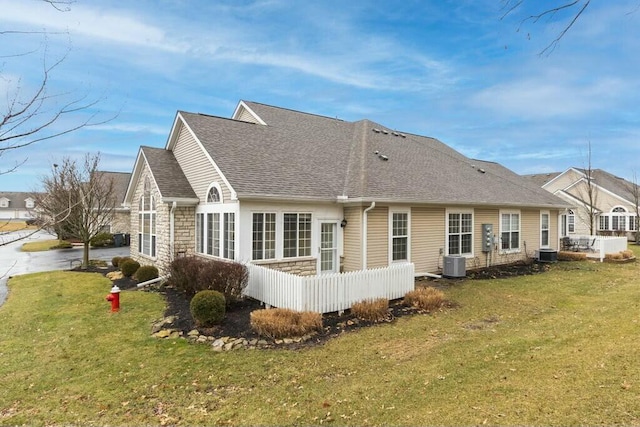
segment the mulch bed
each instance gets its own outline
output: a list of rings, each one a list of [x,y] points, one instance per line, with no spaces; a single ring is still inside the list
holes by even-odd
[[[221,325],[211,329],[197,328],[189,309],[190,298],[175,289],[168,286],[162,286],[158,288],[152,288],[143,291],[160,292],[168,302],[164,317],[175,316],[175,320],[165,325],[166,328],[182,331],[184,336],[193,329],[198,329],[202,334],[220,337],[228,336],[236,338],[257,339],[261,338],[250,327],[250,313],[255,310],[264,308],[260,302],[249,298],[242,301],[229,308]],[[466,280],[483,279],[491,279],[541,273],[547,271],[549,266],[545,264],[533,263],[519,263],[511,265],[486,268],[467,272],[467,278],[417,279],[416,284],[420,286],[430,286],[442,289],[460,284]],[[331,313],[323,315],[323,331],[315,335],[307,341],[291,344],[286,348],[297,348],[317,345],[341,334],[364,327],[371,326],[375,323],[359,320],[347,311],[341,314]],[[415,308],[404,306],[401,299],[389,302],[389,319],[385,322],[391,322],[398,317],[423,313]],[[113,284],[118,286],[122,291],[131,290],[136,291],[137,283],[133,278],[125,278],[114,280]],[[113,266],[104,267],[92,267],[85,269],[76,268],[72,271],[95,272],[105,275],[116,270]],[[444,308],[455,307],[455,303],[449,301]]]

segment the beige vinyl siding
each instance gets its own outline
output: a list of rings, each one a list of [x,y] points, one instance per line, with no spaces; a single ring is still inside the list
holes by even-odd
[[[570,170],[565,173],[559,176],[552,182],[547,184],[544,188],[548,191],[553,193],[559,190],[563,190],[568,187],[583,176],[571,170]]]
[[[413,207],[411,210],[411,260],[415,265],[415,269],[416,273],[434,272],[441,267],[440,256],[439,251],[445,247],[445,209],[438,207]]]
[[[362,269],[362,215],[363,207],[346,207],[344,210],[344,219],[347,220],[347,226],[343,228],[343,250],[344,254],[343,271],[356,271]]]
[[[387,266],[389,261],[388,248],[388,239],[389,235],[388,224],[388,207],[376,207],[367,213],[368,217],[367,238],[367,268],[375,268]]]
[[[202,204],[206,201],[206,193],[211,183],[216,182],[220,185],[224,202],[230,201],[231,196],[231,192],[208,159],[205,153],[189,131],[186,126],[181,125],[179,134],[173,152],[185,175]]]
[[[521,236],[520,247],[523,254],[526,249],[526,255],[532,258],[535,254],[535,250],[540,249],[540,228],[541,220],[540,218],[541,210],[521,210]]]
[[[555,249],[559,249],[559,219],[560,211],[556,210],[549,211],[550,215],[550,221],[549,232],[550,238],[549,244],[551,248]]]
[[[247,110],[243,107],[241,107],[237,114],[235,118],[237,120],[253,123],[259,123],[253,115]]]

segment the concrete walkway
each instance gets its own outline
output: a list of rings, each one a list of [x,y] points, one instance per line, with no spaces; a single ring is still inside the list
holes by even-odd
[[[25,243],[40,240],[56,239],[53,235],[43,232],[39,232],[24,239],[0,247],[0,306],[6,300],[8,292],[7,285],[8,278],[17,275],[56,270],[67,270],[73,267],[77,267],[81,262],[83,251],[81,247],[78,248],[37,252],[21,252],[21,246]],[[97,259],[109,261],[116,256],[129,256],[129,247],[120,247],[118,248],[99,248],[90,250],[90,259]],[[12,241],[27,233],[21,232],[2,234],[3,241]]]

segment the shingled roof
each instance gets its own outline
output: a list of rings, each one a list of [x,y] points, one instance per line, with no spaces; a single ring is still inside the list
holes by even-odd
[[[140,148],[142,154],[146,160],[152,173],[158,189],[163,199],[174,199],[189,198],[196,199],[197,197],[174,156],[173,152],[163,149],[145,146]]]
[[[544,190],[539,186],[496,163],[470,159],[434,138],[399,132],[368,120],[352,122],[270,106],[243,100],[243,104],[261,120],[245,121],[185,112],[178,113],[214,160],[240,199],[255,197],[296,198],[330,200],[371,200],[420,203],[502,205],[548,207],[565,207],[566,203]]]

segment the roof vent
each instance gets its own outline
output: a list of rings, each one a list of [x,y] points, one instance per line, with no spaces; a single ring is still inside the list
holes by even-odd
[[[406,135],[402,133],[399,133],[399,136],[403,138],[406,138]]]
[[[380,159],[384,161],[388,161],[388,157],[385,155],[380,154],[379,157]]]
[[[371,129],[376,133],[380,133],[381,132],[380,129],[375,128]]]
[[[486,171],[484,169],[480,168],[478,170],[479,172],[484,174]]]
[[[392,131],[392,135],[397,137],[398,135],[399,137],[399,133],[398,133],[394,131],[393,133]]]
[[[382,132],[382,133],[386,135],[386,134],[390,134],[389,133],[388,131],[383,129]]]

